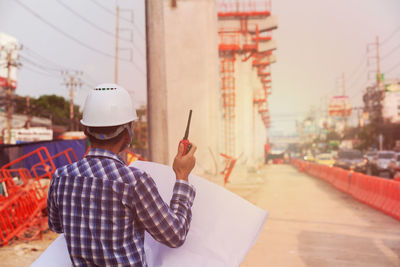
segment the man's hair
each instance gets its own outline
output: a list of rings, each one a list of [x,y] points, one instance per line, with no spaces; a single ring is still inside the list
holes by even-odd
[[[110,139],[104,140],[98,139],[90,134],[89,132],[88,134],[87,128],[90,128],[90,132],[94,133],[107,135],[112,134],[122,125],[116,125],[118,126],[100,127],[87,127],[84,132],[85,134],[88,138],[91,143],[95,144],[112,145],[116,143],[122,138],[125,131],[125,129],[119,134],[117,136]]]

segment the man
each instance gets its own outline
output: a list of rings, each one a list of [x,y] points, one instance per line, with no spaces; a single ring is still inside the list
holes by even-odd
[[[183,156],[183,145],[179,145],[178,152],[174,160],[173,169],[176,175],[176,181],[169,207],[162,199],[152,178],[145,173],[133,167],[127,167],[117,154],[122,151],[129,145],[133,135],[133,123],[137,118],[127,91],[115,84],[102,84],[92,90],[86,100],[81,122],[93,147],[84,159],[56,170],[51,181],[48,196],[49,227],[57,233],[64,233],[72,263],[76,266],[147,266],[144,249],[144,232],[146,231],[158,241],[170,247],[179,247],[185,241],[191,221],[191,208],[195,195],[195,190],[188,182],[188,177],[195,164],[194,153],[197,149],[194,145],[187,154]]]

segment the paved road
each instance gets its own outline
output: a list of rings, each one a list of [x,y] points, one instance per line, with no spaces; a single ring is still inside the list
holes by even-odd
[[[384,266],[400,266],[400,222],[374,209],[355,200],[350,196],[338,191],[328,183],[299,172],[294,168],[288,165],[270,165],[263,168],[257,177],[253,175],[241,180],[233,179],[227,188],[260,207],[269,211],[270,215],[261,234],[252,249],[240,267],[277,266],[313,266],[317,267],[326,266],[349,266],[353,267]]]

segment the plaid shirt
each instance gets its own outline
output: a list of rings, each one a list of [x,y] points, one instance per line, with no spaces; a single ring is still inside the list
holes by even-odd
[[[173,195],[169,206],[161,199],[154,180],[145,173],[133,167],[127,167],[121,158],[109,151],[102,149],[91,149],[86,158],[72,164],[64,166],[56,170],[51,181],[48,196],[48,220],[50,228],[57,233],[64,233],[72,262],[76,266],[147,266],[145,257],[144,244],[144,231],[148,231],[156,240],[170,247],[178,247],[185,241],[191,221],[191,208],[195,195],[195,189],[185,181],[177,180],[173,189]]]

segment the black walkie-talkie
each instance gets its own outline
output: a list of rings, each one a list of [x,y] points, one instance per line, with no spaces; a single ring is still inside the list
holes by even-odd
[[[184,146],[184,150],[182,155],[186,155],[190,150],[192,146],[192,145],[188,139],[190,125],[192,113],[192,110],[190,110],[189,116],[186,129],[185,134],[183,138],[180,142],[181,144],[182,142]]]

